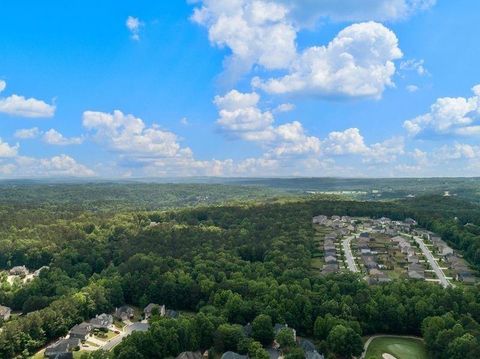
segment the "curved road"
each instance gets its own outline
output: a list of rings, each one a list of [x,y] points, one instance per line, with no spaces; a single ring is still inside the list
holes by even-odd
[[[110,350],[121,342],[124,338],[132,333],[132,332],[137,331],[147,331],[150,325],[146,323],[136,322],[126,326],[120,334],[109,341],[104,345],[101,349],[108,351]]]

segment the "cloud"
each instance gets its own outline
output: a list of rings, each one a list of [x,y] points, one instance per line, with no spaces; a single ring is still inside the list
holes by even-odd
[[[282,3],[289,7],[291,16],[298,25],[310,25],[321,19],[330,19],[334,21],[366,21],[371,20],[382,21],[393,21],[404,20],[418,12],[426,10],[435,5],[436,0],[371,0],[367,1],[349,0],[335,1],[337,0],[297,0],[293,2],[290,0],[279,0],[278,2]]]
[[[140,31],[142,26],[144,26],[143,22],[140,21],[138,17],[129,16],[127,19],[125,24],[131,34],[131,38],[134,40],[139,41],[140,39]]]
[[[0,80],[0,92],[4,92],[3,91],[6,87],[6,82],[4,80]]]
[[[187,126],[189,125],[189,121],[187,117],[184,117],[180,119],[180,124],[183,126]]]
[[[391,78],[396,71],[393,61],[402,57],[395,34],[382,25],[371,21],[352,25],[343,30],[327,46],[315,46],[299,52],[296,45],[297,32],[321,18],[354,21],[376,20],[380,21],[406,18],[418,10],[428,8],[434,4],[435,0],[372,0],[367,3],[350,0],[339,2],[332,1],[302,0],[295,2],[279,0],[275,1],[255,0],[204,0],[193,10],[192,20],[208,29],[209,39],[212,45],[222,48],[227,47],[230,51],[224,62],[225,70],[224,77],[228,75],[233,83],[242,75],[249,72],[255,64],[266,70],[287,70],[287,75],[280,78],[263,81],[258,78],[252,83],[271,93],[286,93],[303,91],[323,96],[358,96],[379,97],[386,86],[392,86]]]
[[[132,115],[127,115],[116,109],[113,113],[109,113],[90,111],[85,111],[83,115],[83,126],[92,132],[95,139],[100,143],[104,145],[111,150],[124,154],[131,158],[172,158],[180,156],[188,156],[192,153],[189,148],[182,148],[178,142],[178,138],[174,133],[162,130],[156,125],[146,126],[143,120]]]
[[[214,102],[219,110],[219,118],[216,123],[223,132],[235,138],[239,138],[249,141],[270,141],[274,139],[275,135],[272,127],[274,120],[272,113],[268,111],[262,111],[257,107],[260,97],[257,93],[241,93],[235,89],[223,96],[215,96]]]
[[[407,85],[406,88],[407,91],[411,93],[416,92],[419,90],[419,87],[415,85]]]
[[[229,137],[249,141],[256,142],[269,149],[269,155],[276,156],[297,155],[309,152],[318,152],[320,149],[320,143],[318,139],[311,136],[307,136],[300,122],[296,121],[278,126],[274,126],[274,117],[271,111],[262,111],[258,106],[260,97],[256,92],[248,93],[242,93],[236,90],[233,90],[223,96],[216,96],[213,102],[217,105],[219,112],[219,118],[216,123],[222,131]]]
[[[337,155],[352,154],[360,154],[364,153],[368,151],[368,147],[365,145],[363,136],[360,133],[359,128],[349,128],[342,132],[336,131],[330,133],[324,143],[324,152]]]
[[[415,71],[418,75],[423,76],[428,75],[429,73],[425,67],[424,64],[424,60],[408,59],[410,60],[402,61],[400,64],[400,69],[406,71]]]
[[[51,129],[44,133],[43,137],[43,141],[48,144],[53,145],[62,145],[60,146],[69,145],[77,145],[83,143],[84,139],[81,137],[73,137],[69,138],[65,137],[60,133],[54,129]]]
[[[405,153],[404,147],[405,149],[404,139],[401,137],[393,137],[382,142],[373,144],[369,148],[369,150],[365,153],[363,161],[366,163],[378,164],[382,164],[389,163],[396,161],[398,156]]]
[[[38,100],[34,98],[27,98],[14,94],[10,96],[5,98],[0,98],[0,113],[4,113],[13,116],[33,118],[44,118],[53,117],[55,113],[56,106],[52,104],[48,104],[41,100]]]
[[[11,158],[17,156],[19,145],[12,146],[5,142],[0,138],[0,158]]]
[[[283,5],[265,1],[235,0],[220,1],[212,0],[204,0],[202,6],[195,8],[191,18],[195,22],[208,28],[209,39],[212,44],[221,48],[228,47],[232,53],[225,62],[226,69],[233,77],[237,77],[249,71],[254,64],[258,64],[269,70],[282,69],[289,66],[296,56],[296,30],[287,17],[288,9]]]
[[[41,133],[41,131],[36,127],[32,128],[26,129],[20,129],[18,130],[14,133],[14,137],[20,139],[32,139],[38,137]]]
[[[276,112],[289,112],[295,109],[295,105],[291,103],[284,103],[277,106],[277,108],[273,111]]]
[[[71,157],[64,154],[63,154],[49,158],[38,158],[19,156],[15,159],[15,162],[10,164],[10,175],[17,177],[90,177],[95,176],[95,172],[87,167],[77,162]]]
[[[395,65],[393,61],[402,57],[402,53],[398,46],[398,40],[394,33],[381,24],[372,22],[351,25],[343,30],[326,46],[318,46],[307,48],[289,67],[288,74],[282,77],[263,80],[257,77],[252,80],[252,85],[272,94],[302,93],[324,97],[368,97],[379,98],[387,86],[393,86],[392,77],[395,72]]]
[[[430,108],[430,112],[416,117],[413,119],[405,121],[403,126],[411,136],[416,136],[424,132],[429,132],[437,134],[446,135],[475,136],[480,135],[480,85],[472,87],[473,96],[469,98],[460,97],[454,98],[450,97],[438,98]]]

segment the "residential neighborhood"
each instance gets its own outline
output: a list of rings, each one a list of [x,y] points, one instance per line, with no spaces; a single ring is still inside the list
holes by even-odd
[[[444,286],[455,286],[457,282],[467,285],[476,283],[476,276],[463,257],[436,234],[420,227],[414,219],[395,220],[385,217],[376,219],[363,217],[333,216],[318,215],[313,218],[312,222],[317,231],[319,239],[317,245],[323,257],[314,258],[322,274],[326,274],[347,270],[364,274],[364,278],[371,284],[383,283],[399,278],[437,282]]]

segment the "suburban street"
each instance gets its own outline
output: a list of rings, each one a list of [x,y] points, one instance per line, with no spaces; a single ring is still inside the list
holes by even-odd
[[[425,244],[422,238],[416,236],[412,236],[418,244],[428,262],[440,281],[440,282],[443,287],[447,287],[452,285],[448,280],[443,272],[435,260],[430,250]]]
[[[137,322],[130,324],[123,328],[122,333],[108,341],[102,348],[103,350],[108,351],[110,350],[120,343],[125,337],[129,335],[135,331],[147,331],[150,324],[146,323]]]
[[[356,264],[352,253],[350,243],[351,245],[351,240],[356,236],[352,235],[342,240],[342,245],[347,263],[348,269],[353,272],[359,272],[359,270]]]

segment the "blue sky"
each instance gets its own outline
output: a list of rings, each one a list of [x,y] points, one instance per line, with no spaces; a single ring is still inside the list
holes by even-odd
[[[480,46],[475,36],[480,5],[477,1],[454,2],[443,0],[371,0],[360,5],[358,1],[219,0],[156,2],[121,1],[41,2],[2,1],[0,38],[0,178],[35,177],[123,177],[207,175],[224,176],[346,176],[350,177],[435,176],[480,176],[480,86]]]

